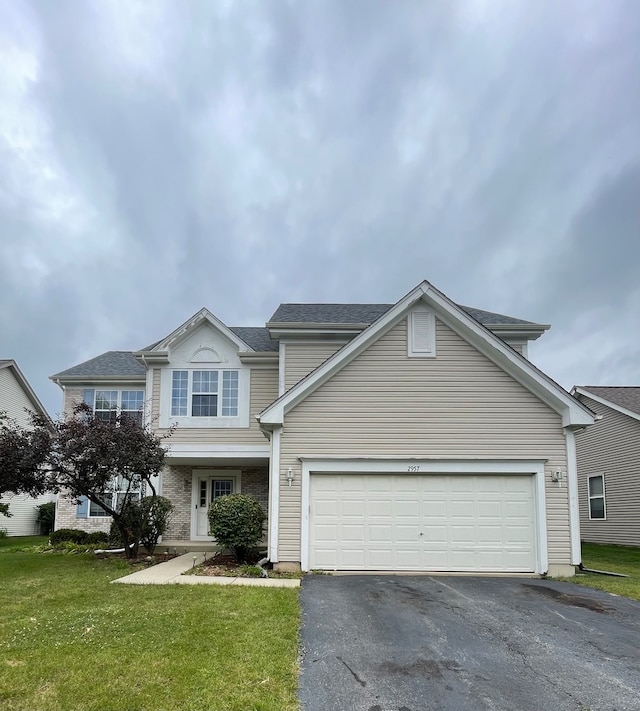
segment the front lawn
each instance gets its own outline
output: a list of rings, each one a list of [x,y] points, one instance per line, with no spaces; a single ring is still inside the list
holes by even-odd
[[[166,710],[283,711],[296,709],[297,659],[299,619],[297,589],[202,586],[152,586],[112,585],[109,581],[130,572],[125,560],[96,560],[89,555],[25,552],[26,539],[1,539],[0,550],[0,707],[5,711],[161,711]]]
[[[568,581],[578,584],[595,588],[619,595],[640,600],[640,548],[632,547],[582,543],[582,558],[584,567],[594,569],[627,574],[629,578],[622,578],[607,576],[591,573],[580,573]]]

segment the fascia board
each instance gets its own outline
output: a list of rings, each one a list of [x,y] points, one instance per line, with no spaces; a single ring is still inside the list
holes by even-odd
[[[328,359],[318,368],[292,388],[261,413],[258,417],[261,424],[283,424],[285,414],[303,400],[312,392],[332,377],[334,373],[343,367],[365,350],[368,346],[396,323],[410,306],[417,301],[432,287],[428,282],[423,282],[410,292],[372,324]]]
[[[437,316],[452,329],[462,335],[477,349],[555,411],[562,416],[563,427],[572,426],[581,426],[593,424],[594,418],[590,411],[557,384],[536,368],[526,359],[515,351],[487,328],[480,325],[441,293],[432,288],[425,300],[440,310]]]
[[[58,377],[50,376],[49,379],[59,385],[75,385],[85,383],[89,384],[96,383],[103,385],[111,383],[115,384],[124,383],[146,383],[146,374],[138,376],[120,376],[116,375],[102,376],[88,376],[84,375],[74,376]]]
[[[640,414],[634,412],[600,396],[595,395],[588,390],[578,387],[574,387],[572,392],[576,392],[583,396],[608,407],[618,412],[634,419],[640,421]]]
[[[160,365],[169,364],[168,351],[137,351],[132,353],[134,357],[145,365]]]

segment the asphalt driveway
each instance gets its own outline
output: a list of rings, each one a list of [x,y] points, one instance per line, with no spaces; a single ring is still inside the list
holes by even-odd
[[[359,576],[306,576],[301,593],[303,615],[300,696],[303,711],[451,711],[508,710],[607,711],[640,710],[640,603],[566,583],[518,578]]]

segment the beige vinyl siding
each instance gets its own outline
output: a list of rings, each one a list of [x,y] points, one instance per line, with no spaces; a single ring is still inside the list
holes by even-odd
[[[25,408],[31,411],[35,410],[34,405],[24,391],[21,385],[9,367],[0,368],[0,412],[5,412],[19,424],[24,427],[30,425],[30,420]]]
[[[604,417],[583,432],[576,434],[576,448],[577,452],[581,535],[582,540],[590,542],[640,546],[640,422],[605,405],[585,397],[580,399],[591,409]],[[606,520],[589,520],[588,476],[604,473],[606,513]]]
[[[570,534],[566,482],[554,483],[550,481],[551,470],[559,467],[566,472],[566,447],[560,416],[442,323],[436,323],[437,357],[433,359],[407,357],[406,318],[399,323],[332,378],[286,415],[281,442],[281,482],[290,465],[296,474],[292,487],[281,486],[279,558],[284,561],[300,560],[301,490],[299,456],[497,458],[546,459],[548,547],[550,564],[570,563]]]
[[[318,342],[316,343],[287,343],[285,347],[285,390],[289,389],[321,364],[345,344],[339,343],[328,343]]]
[[[278,368],[251,368],[249,428],[196,428],[178,427],[170,438],[170,444],[226,444],[267,446],[268,442],[258,426],[256,416],[278,397]],[[154,416],[154,422],[157,422],[161,383],[160,369],[154,369],[153,378],[153,389],[152,412]],[[158,428],[159,435],[167,432],[163,429]]]

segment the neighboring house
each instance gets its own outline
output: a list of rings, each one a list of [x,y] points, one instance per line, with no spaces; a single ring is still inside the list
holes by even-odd
[[[177,507],[165,544],[202,545],[209,540],[206,508],[215,497],[237,491],[253,493],[268,512],[267,553],[277,568],[411,571],[521,572],[571,575],[580,558],[574,430],[593,423],[593,413],[526,360],[527,344],[544,333],[548,326],[457,305],[425,281],[395,304],[282,304],[263,328],[228,327],[205,308],[157,343],[135,352],[109,352],[51,377],[64,389],[66,410],[83,398],[107,418],[110,409],[148,401],[147,420],[162,434],[176,422],[159,488]],[[58,526],[107,527],[108,523],[95,508],[59,502]]]
[[[5,359],[0,361],[0,412],[4,412],[21,426],[28,427],[30,423],[28,411],[42,415],[48,418],[48,414],[14,360]],[[0,528],[5,529],[10,536],[17,536],[34,535],[40,533],[37,521],[38,513],[36,506],[56,499],[54,494],[47,494],[36,497],[32,497],[22,494],[6,494],[0,497],[0,502],[8,504],[11,516],[7,517],[0,514]]]
[[[575,386],[571,392],[597,415],[597,421],[594,426],[576,434],[576,441],[578,465],[581,533],[582,540],[590,542],[640,546],[640,387],[586,386]]]

